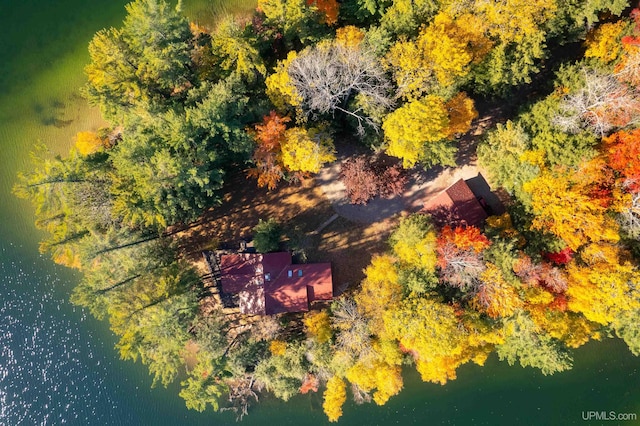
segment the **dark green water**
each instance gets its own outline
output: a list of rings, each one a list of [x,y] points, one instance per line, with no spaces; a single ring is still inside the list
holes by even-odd
[[[39,139],[56,151],[65,153],[76,131],[96,128],[101,124],[96,111],[88,109],[77,93],[84,80],[82,69],[88,60],[86,46],[93,33],[104,26],[118,25],[124,15],[124,0],[0,0],[0,425],[218,425],[235,424],[232,415],[187,411],[175,388],[150,389],[150,379],[144,366],[120,361],[113,347],[115,340],[104,323],[98,323],[66,301],[77,277],[37,254],[38,233],[33,229],[31,208],[9,194],[18,170],[28,167],[28,152]],[[491,357],[485,367],[467,366],[460,370],[458,379],[444,387],[420,382],[415,373],[407,373],[405,390],[384,407],[347,405],[340,425],[447,424],[524,425],[535,424],[590,424],[582,420],[582,411],[640,412],[640,359],[632,356],[620,341],[610,340],[588,345],[577,352],[574,370],[548,378],[533,370],[509,366]],[[326,425],[319,395],[304,395],[286,404],[267,398],[242,422],[246,425]],[[185,9],[205,13],[210,4],[185,1]]]

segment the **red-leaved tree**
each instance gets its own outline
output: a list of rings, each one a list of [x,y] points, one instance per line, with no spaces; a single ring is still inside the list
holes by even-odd
[[[564,293],[567,288],[567,280],[563,272],[547,263],[534,263],[529,256],[523,255],[512,265],[514,272],[522,281],[525,285],[534,286],[542,286],[555,293]]]
[[[401,194],[404,190],[408,179],[406,172],[399,164],[392,164],[390,165],[379,159],[363,156],[359,156],[345,161],[342,165],[340,176],[341,180],[345,186],[348,198],[352,204],[367,204],[370,200],[379,195],[385,197],[390,197]]]
[[[346,160],[342,165],[340,176],[341,180],[345,186],[348,198],[352,204],[365,204],[379,194],[376,172],[373,169],[369,160],[363,156],[358,157]]]
[[[574,253],[572,249],[566,246],[563,250],[556,252],[547,252],[543,253],[543,257],[547,260],[560,265],[569,263],[572,260]]]
[[[392,197],[403,193],[408,180],[407,172],[398,163],[390,166],[378,165],[380,178],[379,179],[379,191],[381,196],[386,197]]]

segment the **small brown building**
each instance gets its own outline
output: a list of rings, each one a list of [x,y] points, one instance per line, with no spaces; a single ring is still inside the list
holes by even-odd
[[[311,302],[322,300],[331,300],[333,296],[333,288],[331,263],[324,263],[293,265],[290,252],[279,252],[266,254],[250,253],[221,254],[219,259],[221,289],[226,293],[238,294],[241,313],[250,314],[270,315],[286,312],[301,312],[308,311]]]
[[[488,216],[487,213],[476,196],[471,190],[464,179],[461,179],[425,203],[422,212],[427,213],[431,215],[435,224],[439,226],[449,225],[454,226],[473,226],[480,227]]]

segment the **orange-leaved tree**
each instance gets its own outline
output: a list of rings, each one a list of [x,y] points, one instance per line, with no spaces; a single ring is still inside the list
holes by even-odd
[[[625,179],[640,180],[640,129],[625,131],[620,131],[602,139],[604,140],[607,157],[607,164]]]
[[[322,15],[323,22],[329,25],[333,25],[337,23],[339,11],[339,3],[335,0],[307,0],[307,4],[310,5],[315,6]]]
[[[478,228],[472,226],[452,228],[446,225],[442,230],[437,241],[438,266],[441,279],[450,285],[465,290],[471,290],[475,288],[481,273],[486,270],[480,253],[490,245],[490,241],[482,234]]]
[[[275,111],[271,111],[269,115],[264,116],[262,124],[256,124],[253,134],[257,146],[253,154],[254,167],[248,170],[249,176],[257,178],[259,188],[266,186],[271,190],[274,189],[285,174],[284,166],[282,160],[281,145],[285,137],[286,125],[291,119],[278,115]]]
[[[460,226],[453,228],[448,225],[441,230],[439,238],[439,244],[444,244],[445,242],[449,242],[453,244],[460,250],[472,250],[476,252],[480,252],[489,247],[491,243],[487,237],[483,235],[479,228],[472,226],[462,227]]]

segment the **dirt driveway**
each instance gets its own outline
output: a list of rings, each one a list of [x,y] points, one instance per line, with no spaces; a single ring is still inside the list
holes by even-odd
[[[453,168],[434,167],[428,170],[423,169],[418,166],[410,171],[410,179],[403,194],[388,198],[376,197],[365,205],[354,205],[350,204],[346,194],[345,187],[339,179],[341,165],[345,160],[363,150],[353,145],[343,145],[338,152],[338,160],[322,169],[316,177],[316,181],[336,212],[340,216],[353,222],[362,223],[374,223],[388,219],[402,212],[415,212],[421,209],[425,201],[448,187],[461,178],[466,180],[477,177],[479,173],[486,177],[486,173],[482,173],[477,164],[476,148],[478,140],[485,130],[493,121],[491,117],[485,117],[474,122],[472,130],[458,140],[457,167]],[[490,201],[496,197],[486,193],[489,187],[485,185],[477,188],[479,193],[473,188],[475,193]]]

